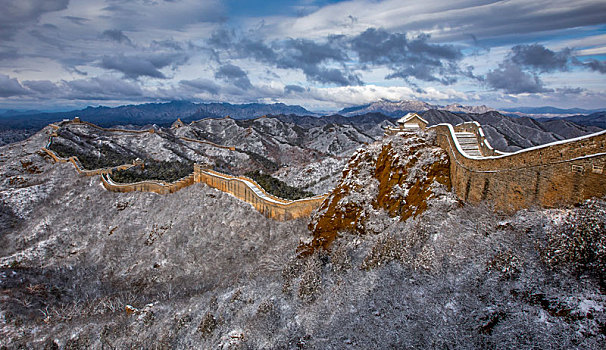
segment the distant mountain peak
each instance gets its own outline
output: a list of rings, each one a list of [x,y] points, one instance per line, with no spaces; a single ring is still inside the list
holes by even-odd
[[[449,111],[453,112],[472,113],[480,113],[478,114],[486,113],[491,111],[495,111],[495,109],[487,106],[486,105],[474,106],[467,106],[460,104],[449,104],[449,105],[439,108],[440,109]]]
[[[372,103],[359,106],[349,107],[341,110],[339,113],[346,116],[351,116],[368,113],[377,112],[396,117],[411,112],[422,112],[433,109],[444,110],[459,113],[484,113],[496,110],[485,105],[479,106],[467,106],[459,104],[452,104],[445,106],[435,105],[419,100],[407,100],[393,101],[382,99]]]

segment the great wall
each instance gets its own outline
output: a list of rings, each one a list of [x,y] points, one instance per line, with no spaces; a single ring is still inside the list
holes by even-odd
[[[450,175],[453,191],[463,202],[474,203],[489,200],[497,210],[512,211],[533,206],[552,207],[575,204],[592,197],[606,196],[606,131],[509,153],[501,152],[492,148],[486,138],[480,125],[475,121],[454,126],[447,124],[437,124],[426,129],[435,131],[438,145],[448,153],[450,160]],[[108,190],[118,192],[144,191],[162,194],[169,194],[196,183],[202,183],[227,193],[250,204],[265,216],[277,220],[286,220],[309,216],[328,196],[323,195],[297,200],[286,200],[270,195],[251,179],[223,174],[195,164],[193,174],[172,183],[157,181],[145,181],[127,184],[115,183],[111,178],[112,171],[126,169],[139,165],[135,162],[111,168],[85,170],[76,157],[61,158],[46,146],[41,149],[57,162],[71,162],[79,173],[88,176],[100,175],[103,186]],[[143,130],[107,129],[76,119],[65,123],[83,123],[103,131],[134,133],[157,132],[153,129]],[[399,128],[388,128],[385,134],[405,136],[409,131],[402,124]],[[180,137],[184,141],[202,143],[234,151],[234,147],[219,145],[206,141]],[[57,135],[54,131],[49,138],[49,143]],[[51,124],[52,129],[58,129],[61,125]],[[424,130],[426,125],[419,125]]]
[[[449,124],[440,124],[430,128],[436,131],[438,144],[448,152],[451,161],[450,174],[453,190],[461,200],[471,203],[486,201],[493,203],[497,210],[512,211],[533,206],[552,207],[575,204],[592,197],[601,197],[606,195],[606,175],[604,171],[606,164],[606,131],[571,139],[525,149],[512,153],[505,153],[494,150],[487,141],[479,124],[474,122],[453,126]]]
[[[252,179],[242,176],[236,177],[206,169],[198,164],[194,164],[194,173],[172,183],[161,181],[144,181],[125,184],[113,182],[110,175],[114,171],[123,170],[140,165],[136,160],[131,164],[126,164],[110,168],[87,170],[82,167],[77,157],[62,158],[49,149],[53,137],[57,136],[56,132],[51,132],[47,145],[40,150],[49,155],[55,162],[64,163],[72,163],[78,173],[87,176],[100,175],[101,182],[105,189],[115,192],[153,192],[159,194],[169,194],[196,183],[204,183],[209,186],[230,194],[237,198],[250,204],[257,210],[267,217],[277,220],[288,220],[308,216],[325,200],[326,194],[297,200],[286,200],[269,194]],[[71,121],[63,121],[60,125],[54,124],[49,125],[52,129],[57,130],[63,125],[71,123],[84,124],[103,131],[131,133],[137,134],[158,132],[154,129],[142,130],[131,130],[111,128],[105,128],[77,119]],[[181,140],[205,144],[215,147],[234,151],[236,147],[219,145],[208,141],[192,139],[187,137],[179,137]]]

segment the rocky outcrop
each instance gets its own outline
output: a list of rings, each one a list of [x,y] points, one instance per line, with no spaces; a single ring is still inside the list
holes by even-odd
[[[353,156],[346,167],[340,181],[312,218],[309,227],[313,235],[312,242],[300,244],[299,251],[303,254],[309,254],[319,248],[328,249],[340,232],[347,231],[359,234],[381,232],[391,220],[405,220],[411,217],[416,217],[427,209],[431,199],[444,196],[453,199],[450,194],[449,159],[447,153],[434,144],[435,134],[419,132],[385,138],[381,141],[360,149]]]

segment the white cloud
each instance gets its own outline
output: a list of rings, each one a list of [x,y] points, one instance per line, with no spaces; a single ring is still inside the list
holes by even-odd
[[[440,90],[433,87],[418,91],[406,86],[387,86],[367,85],[365,86],[331,87],[327,88],[310,88],[308,92],[302,94],[310,99],[322,101],[330,101],[339,106],[343,106],[364,104],[376,101],[381,99],[392,100],[400,100],[419,99],[427,101],[462,100],[468,100],[468,96],[464,93],[458,92],[453,89]]]
[[[318,38],[333,34],[356,34],[370,27],[379,27],[394,31],[431,33],[434,39],[446,41],[467,39],[469,34],[474,34],[480,38],[505,35],[518,36],[548,30],[564,29],[595,24],[602,24],[606,11],[602,0],[577,0],[573,2],[566,0],[513,0],[488,3],[480,0],[449,1],[435,0],[416,1],[388,0],[384,1],[362,0],[355,0],[326,6],[306,16],[296,18],[288,17],[271,17],[262,19],[266,26],[266,35],[271,36],[282,35],[298,37]]]

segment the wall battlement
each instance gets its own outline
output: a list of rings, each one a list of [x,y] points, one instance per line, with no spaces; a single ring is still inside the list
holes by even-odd
[[[428,128],[436,132],[438,144],[449,153],[450,161],[450,174],[453,190],[460,199],[466,202],[475,203],[486,200],[493,203],[497,210],[512,211],[533,206],[552,207],[575,204],[592,197],[606,196],[606,131],[574,139],[556,142],[511,153],[503,153],[492,148],[477,121],[457,125],[441,124]],[[91,170],[83,169],[77,157],[61,158],[46,147],[41,149],[57,162],[71,162],[79,173],[88,176],[100,175],[103,186],[108,190],[118,192],[144,191],[162,194],[169,194],[196,183],[202,183],[230,194],[250,204],[265,216],[278,220],[287,220],[308,216],[326,199],[327,195],[292,201],[278,198],[269,194],[250,178],[231,176],[203,168],[198,164],[194,164],[194,173],[173,183],[158,181],[146,181],[128,184],[115,183],[110,176],[113,170],[127,169],[138,164],[125,164],[117,167]],[[108,129],[77,120],[68,123],[82,123],[105,131],[120,132],[145,133],[153,130],[138,130]],[[462,134],[468,143],[478,143],[474,155],[459,143]],[[205,143],[234,151],[233,147],[217,145],[207,141],[180,137],[185,141]]]
[[[173,193],[181,189],[194,184],[194,174],[191,174],[181,179],[171,183],[169,183],[162,181],[144,181],[126,184],[116,183],[111,179],[110,174],[101,174],[101,180],[103,185],[107,190],[115,192],[132,192],[136,191],[145,192],[151,192],[159,194],[166,194]]]
[[[133,164],[125,164],[114,167],[103,168],[91,170],[84,169],[81,164],[78,158],[74,156],[68,158],[64,158],[60,157],[52,151],[44,147],[40,149],[50,156],[55,162],[62,163],[72,163],[74,167],[78,173],[87,176],[93,176],[107,174],[112,174],[113,171],[121,170],[125,170],[138,165],[137,163],[133,162]]]
[[[309,216],[313,210],[319,207],[322,202],[326,199],[327,195],[322,195],[309,198],[291,201],[279,198],[271,195],[264,191],[260,186],[250,179],[245,177],[237,177],[219,173],[208,169],[204,169],[199,165],[195,163],[194,170],[195,182],[205,183],[209,186],[230,194],[237,198],[250,203],[257,210],[266,216],[280,221],[300,218]]]
[[[135,134],[155,133],[158,132],[156,129],[152,128],[144,130],[134,130],[115,128],[106,128],[96,125],[92,123],[76,119],[71,121],[65,121],[61,123],[61,126],[69,124],[79,124],[88,126],[98,130],[109,132],[117,132]],[[221,145],[205,140],[199,140],[186,137],[180,135],[178,138],[185,141],[192,142],[209,145],[218,148],[226,149],[231,151],[235,151],[235,147],[231,146],[227,146]],[[59,126],[52,124],[51,125],[55,130],[60,128]]]
[[[606,131],[574,139],[556,142],[511,153],[504,153],[494,150],[485,138],[478,123],[465,123],[453,127],[449,124],[440,124],[430,128],[436,131],[438,144],[449,153],[451,164],[450,174],[454,192],[462,200],[472,203],[477,203],[486,200],[492,202],[498,210],[512,211],[537,205],[543,207],[554,207],[575,204],[592,197],[600,197],[606,195]],[[455,135],[460,132],[473,133],[476,137],[482,156],[470,156],[464,152]]]
[[[313,210],[320,206],[326,195],[292,201],[276,197],[269,194],[255,182],[251,179],[244,177],[236,177],[203,168],[198,164],[194,164],[194,173],[172,183],[161,181],[144,181],[135,183],[123,184],[114,182],[110,176],[114,170],[123,170],[140,164],[135,162],[111,168],[106,168],[91,170],[87,170],[82,167],[77,157],[62,158],[49,149],[52,140],[60,126],[51,123],[52,131],[47,146],[41,149],[58,163],[72,163],[78,173],[87,176],[100,175],[102,184],[106,190],[117,192],[131,192],[135,191],[150,192],[161,194],[169,194],[196,183],[202,183],[232,195],[239,199],[251,204],[254,208],[269,218],[282,221],[309,216]],[[103,131],[135,133],[136,134],[151,132],[155,129],[143,130],[107,129],[77,119],[73,121],[63,121],[61,125],[71,123],[84,124]],[[218,145],[208,141],[191,139],[186,137],[180,137],[186,141],[202,143],[234,151],[234,147]]]

